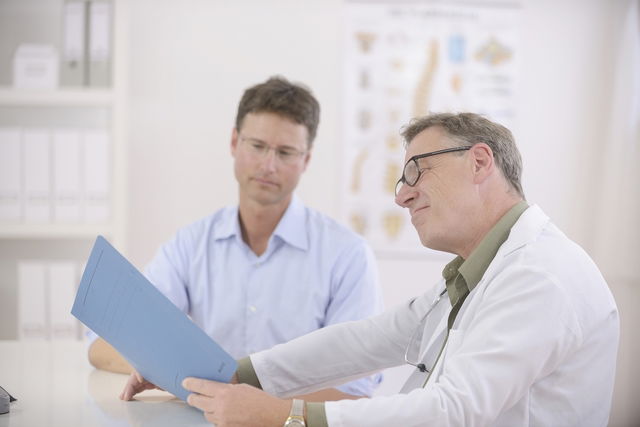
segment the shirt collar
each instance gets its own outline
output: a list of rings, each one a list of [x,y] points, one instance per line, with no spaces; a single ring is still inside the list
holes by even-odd
[[[453,306],[463,293],[472,291],[479,282],[501,246],[507,239],[511,229],[521,215],[528,207],[526,201],[521,201],[511,208],[492,228],[466,260],[459,256],[446,265],[442,273],[447,285],[447,290]],[[465,281],[455,280],[459,273]]]
[[[288,207],[273,233],[273,235],[278,237],[287,243],[293,246],[305,251],[309,249],[305,207],[294,194]]]
[[[219,220],[213,229],[213,239],[218,240],[234,236],[241,238],[241,232],[240,228],[238,206],[236,206],[226,208],[222,212]]]
[[[459,267],[464,263],[464,259],[462,257],[458,256],[446,265],[442,273],[445,281],[447,292],[449,298],[452,306],[455,306],[460,298],[465,294],[469,292],[468,286],[466,284],[463,277],[459,273]]]
[[[306,225],[306,216],[305,207],[294,194],[290,203],[274,231],[273,236],[277,236],[285,242],[293,246],[303,250],[308,250],[308,235]],[[235,236],[240,239],[242,239],[239,217],[239,211],[238,206],[226,208],[214,230],[213,238],[217,240]]]

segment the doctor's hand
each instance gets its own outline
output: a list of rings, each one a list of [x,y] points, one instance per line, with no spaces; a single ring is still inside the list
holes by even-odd
[[[130,375],[126,385],[119,397],[122,400],[128,401],[133,399],[135,395],[143,391],[153,389],[161,389],[143,378],[136,370],[134,370]]]
[[[276,398],[257,388],[244,384],[229,384],[195,378],[186,378],[181,385],[186,389],[192,392],[187,399],[188,404],[203,410],[206,420],[220,427],[268,426],[280,427],[286,422],[293,401]]]

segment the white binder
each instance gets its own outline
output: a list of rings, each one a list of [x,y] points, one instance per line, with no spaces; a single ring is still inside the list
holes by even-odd
[[[21,161],[20,128],[0,128],[0,222],[18,222],[22,220],[21,203],[22,188],[21,181],[21,176],[22,172]]]
[[[70,129],[68,130],[58,130],[53,132],[53,173],[54,177],[53,182],[53,217],[55,222],[78,223],[81,219],[81,202],[82,196],[81,192],[80,133],[76,130]]]
[[[20,339],[29,340],[49,339],[49,332],[47,314],[46,275],[47,277],[45,262],[29,261],[19,261],[18,266],[18,335]]]
[[[24,156],[24,216],[25,222],[32,223],[40,223],[49,222],[51,218],[50,211],[51,204],[50,183],[51,179],[50,168],[50,136],[48,131],[39,129],[24,129],[23,134]]]
[[[86,36],[85,30],[86,16],[86,5],[85,1],[70,0],[64,4],[63,43],[62,59],[60,69],[60,80],[61,86],[82,86],[86,85],[86,72],[85,44]]]
[[[93,87],[108,87],[111,83],[111,55],[112,33],[111,29],[112,21],[112,3],[104,0],[98,1],[95,0],[89,3],[89,56],[88,60],[89,66],[89,85]]]
[[[73,340],[78,338],[79,323],[71,314],[71,310],[75,297],[77,281],[77,273],[75,263],[70,261],[49,262],[49,275],[48,279],[49,293],[49,319],[51,338],[55,340]]]
[[[84,191],[84,199],[85,221],[91,223],[102,223],[107,222],[110,218],[110,147],[108,134],[104,131],[85,131],[83,139],[83,165],[84,169],[83,173],[85,186]]]

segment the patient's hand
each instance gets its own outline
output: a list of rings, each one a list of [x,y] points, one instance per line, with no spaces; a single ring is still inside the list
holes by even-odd
[[[143,378],[137,371],[133,370],[133,371],[130,375],[126,385],[119,397],[122,400],[128,401],[133,399],[135,395],[143,391],[153,389],[161,389]]]

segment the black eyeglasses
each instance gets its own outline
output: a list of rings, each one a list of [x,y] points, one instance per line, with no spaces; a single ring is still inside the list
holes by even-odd
[[[472,146],[464,146],[462,147],[454,147],[416,155],[410,158],[406,163],[404,167],[402,176],[395,185],[395,195],[397,195],[401,187],[405,183],[411,187],[415,186],[420,178],[421,174],[425,169],[419,169],[418,160],[424,158],[446,153],[469,150]]]

